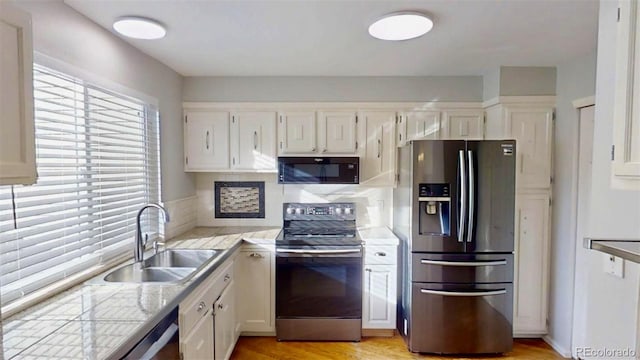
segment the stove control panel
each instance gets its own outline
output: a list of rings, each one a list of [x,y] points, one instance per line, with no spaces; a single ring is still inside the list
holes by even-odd
[[[355,203],[324,203],[320,204],[314,203],[285,203],[283,205],[285,218],[287,219],[304,220],[302,219],[310,220],[316,218],[321,218],[325,219],[329,218],[342,219],[348,219],[355,218]]]

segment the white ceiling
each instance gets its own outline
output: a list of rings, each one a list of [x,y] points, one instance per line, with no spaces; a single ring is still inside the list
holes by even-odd
[[[167,25],[168,34],[163,40],[124,40],[185,76],[416,76],[439,75],[479,75],[498,66],[554,66],[594,50],[596,45],[598,2],[593,0],[417,0],[413,1],[353,0],[291,0],[287,1],[257,0],[252,1],[190,0],[135,0],[65,0],[66,4],[113,32],[111,25],[115,18],[126,15],[151,17]],[[367,27],[382,15],[399,10],[417,10],[431,14],[435,24],[432,31],[420,38],[399,42],[386,42],[369,37]]]

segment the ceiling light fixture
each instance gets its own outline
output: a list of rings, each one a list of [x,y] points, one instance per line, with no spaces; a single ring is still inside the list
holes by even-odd
[[[114,30],[123,35],[132,38],[150,40],[163,38],[166,34],[166,30],[164,26],[158,22],[154,20],[142,17],[132,16],[125,16],[117,19],[113,24]]]
[[[368,30],[370,35],[378,39],[395,41],[413,39],[421,36],[430,31],[433,27],[433,21],[424,14],[416,12],[398,12],[387,15],[373,23]]]

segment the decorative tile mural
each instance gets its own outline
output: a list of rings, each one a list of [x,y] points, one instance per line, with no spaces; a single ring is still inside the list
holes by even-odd
[[[264,182],[219,182],[214,182],[215,194],[215,218],[265,218],[264,200],[265,198],[264,191]]]

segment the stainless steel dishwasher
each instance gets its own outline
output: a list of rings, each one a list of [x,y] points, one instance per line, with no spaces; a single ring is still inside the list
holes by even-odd
[[[129,360],[176,359],[180,359],[179,348],[178,308],[176,307],[165,317],[123,358]]]

